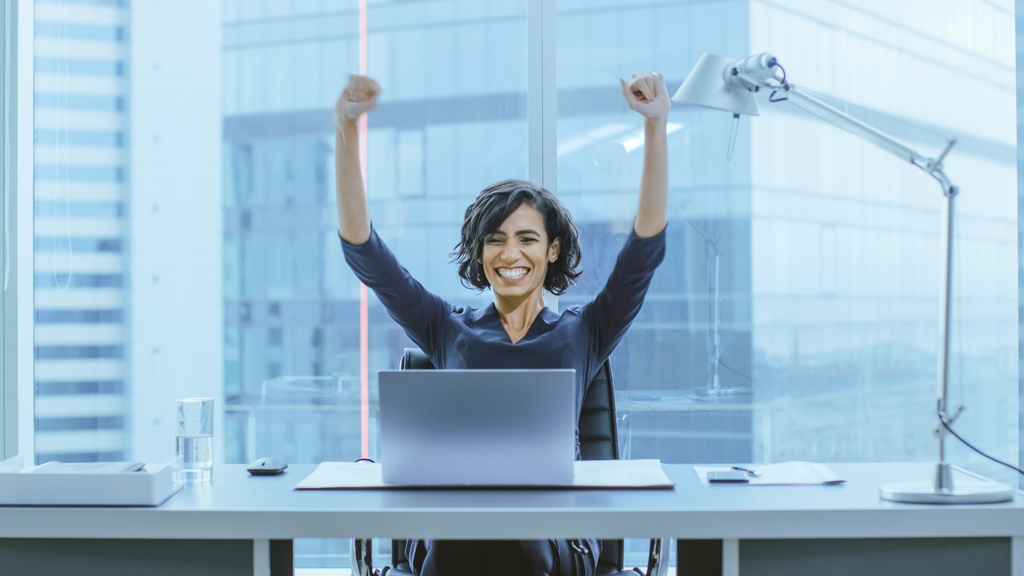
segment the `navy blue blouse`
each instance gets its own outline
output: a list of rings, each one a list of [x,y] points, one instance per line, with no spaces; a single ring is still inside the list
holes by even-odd
[[[623,336],[640,309],[656,268],[665,257],[665,231],[649,238],[640,238],[633,231],[618,255],[616,264],[603,289],[593,300],[583,305],[573,306],[560,313],[544,308],[522,339],[513,344],[503,326],[493,303],[483,308],[455,306],[428,291],[403,268],[373,229],[366,243],[357,245],[341,240],[346,261],[360,280],[375,292],[392,317],[439,369],[546,368],[570,368],[576,370],[576,415],[578,420],[587,386]]]

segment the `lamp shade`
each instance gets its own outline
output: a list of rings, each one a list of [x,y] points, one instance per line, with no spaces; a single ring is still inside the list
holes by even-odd
[[[725,83],[724,71],[735,65],[737,59],[705,53],[700,59],[672,98],[675,102],[697,105],[738,114],[755,116],[759,115],[753,94],[737,85]]]

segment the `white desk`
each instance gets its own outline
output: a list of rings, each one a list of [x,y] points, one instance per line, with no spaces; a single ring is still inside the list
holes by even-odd
[[[291,488],[315,467],[293,465],[283,476],[251,478],[240,464],[217,467],[212,484],[188,486],[159,508],[78,508],[0,507],[0,566],[59,561],[48,549],[67,549],[76,566],[97,565],[96,572],[76,570],[80,574],[142,573],[139,563],[151,556],[159,567],[144,565],[147,574],[185,574],[175,561],[190,562],[190,570],[216,562],[214,574],[264,574],[270,568],[270,542],[304,538],[375,537],[477,539],[574,537],[625,538],[673,537],[680,540],[680,564],[706,569],[700,554],[718,555],[721,573],[738,574],[738,563],[743,562],[743,575],[790,573],[793,563],[810,566],[821,559],[815,550],[848,543],[827,553],[832,556],[868,554],[884,544],[895,558],[904,554],[915,563],[931,557],[948,566],[943,554],[949,550],[1001,568],[1004,574],[1024,576],[1024,496],[1019,494],[1013,502],[993,505],[943,506],[900,504],[879,500],[877,487],[884,482],[926,479],[932,467],[927,464],[831,464],[848,482],[837,486],[760,487],[740,485],[702,486],[689,465],[665,465],[675,490],[553,491],[430,491],[426,490],[296,491]],[[115,561],[111,555],[138,550],[131,566]],[[858,545],[872,544],[859,552]]]

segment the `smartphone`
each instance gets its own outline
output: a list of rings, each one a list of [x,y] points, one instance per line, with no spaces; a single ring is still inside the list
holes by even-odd
[[[707,475],[709,483],[744,483],[748,482],[748,478],[745,472],[737,470],[730,470],[728,471],[709,471]]]

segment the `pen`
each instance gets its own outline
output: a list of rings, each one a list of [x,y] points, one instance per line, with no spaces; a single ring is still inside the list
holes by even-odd
[[[741,471],[746,473],[753,477],[759,477],[760,474],[751,469],[741,467],[737,466],[730,467],[734,470]]]

